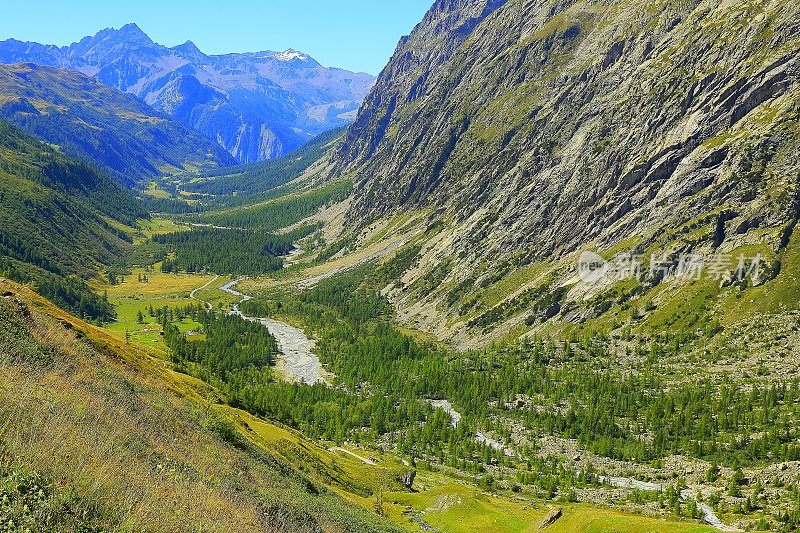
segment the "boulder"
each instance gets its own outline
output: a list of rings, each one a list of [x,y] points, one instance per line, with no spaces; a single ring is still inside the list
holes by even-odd
[[[539,528],[539,531],[543,530],[551,526],[557,522],[563,515],[563,509],[559,508],[559,509],[552,511],[542,522]]]
[[[397,479],[405,488],[409,490],[413,490],[413,485],[417,472],[412,470],[402,474]]]

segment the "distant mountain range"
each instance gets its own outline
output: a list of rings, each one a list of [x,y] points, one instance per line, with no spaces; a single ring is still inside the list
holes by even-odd
[[[206,55],[190,42],[171,48],[155,43],[134,23],[118,29],[106,29],[69,46],[62,47],[10,40],[0,42],[0,64],[30,63],[76,70],[109,86],[137,96],[155,109],[201,132],[218,143],[239,162],[246,163],[280,156],[300,146],[317,134],[350,123],[376,79],[371,75],[324,67],[307,55],[294,50],[218,55]]]
[[[27,63],[12,65],[0,65],[0,118],[10,122],[50,144],[60,146],[66,154],[103,167],[121,183],[134,186],[155,177],[182,171],[232,165],[235,161],[231,155],[204,135],[157,112],[133,95],[123,93],[75,71]]]

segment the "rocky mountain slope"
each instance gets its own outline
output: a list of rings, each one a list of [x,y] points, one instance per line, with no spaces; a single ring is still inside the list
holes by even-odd
[[[147,179],[176,171],[233,164],[233,158],[213,142],[202,135],[156,111],[135,97],[106,86],[93,79],[75,71],[28,64],[0,65],[0,118],[15,124],[49,143],[61,146],[69,154],[104,166],[120,181],[129,186]]]
[[[171,48],[156,44],[134,23],[117,30],[107,29],[64,48],[10,40],[0,43],[0,63],[29,62],[78,70],[110,86],[137,96],[155,108],[198,130],[216,141],[240,162],[247,163],[282,155],[298,147],[317,134],[349,123],[374,81],[371,75],[322,66],[310,57],[294,50],[208,56],[190,42]]]
[[[411,315],[448,316],[438,326],[478,334],[516,316],[516,328],[555,318],[577,323],[597,315],[620,299],[593,308],[598,290],[576,278],[577,253],[588,248],[610,257],[621,251],[641,255],[649,278],[635,289],[641,297],[665,278],[649,273],[653,252],[671,253],[670,264],[660,270],[672,279],[679,266],[678,253],[702,253],[708,258],[757,250],[777,264],[791,241],[798,216],[800,175],[795,155],[800,151],[800,7],[796,2],[753,0],[745,2],[688,1],[438,0],[410,37],[403,39],[338,151],[336,174],[353,174],[359,186],[348,217],[351,227],[365,227],[370,221],[408,209],[435,210],[434,218],[449,229],[424,247],[417,268],[404,280],[408,286],[396,296],[412,308]],[[513,274],[529,272],[525,281],[486,301],[475,295]],[[781,270],[764,266],[770,278]]]

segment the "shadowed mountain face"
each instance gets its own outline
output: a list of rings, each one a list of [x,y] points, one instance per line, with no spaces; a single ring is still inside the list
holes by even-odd
[[[102,165],[122,183],[132,186],[148,179],[168,173],[205,167],[231,165],[235,161],[226,151],[203,135],[154,110],[136,97],[120,92],[78,72],[28,63],[13,65],[0,65],[0,118],[13,123],[49,143],[61,146],[70,155]]]
[[[10,40],[0,43],[0,63],[28,62],[77,70],[110,86],[138,96],[153,107],[198,130],[217,142],[238,161],[246,163],[280,156],[298,147],[319,133],[349,123],[375,80],[371,75],[324,67],[308,56],[294,50],[209,56],[204,54],[191,42],[171,48],[156,44],[134,23],[117,30],[107,29],[64,48]]]

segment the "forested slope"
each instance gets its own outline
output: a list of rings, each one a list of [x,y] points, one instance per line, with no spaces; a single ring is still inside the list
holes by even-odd
[[[316,137],[303,146],[279,158],[262,162],[217,169],[202,172],[200,178],[183,185],[183,190],[198,193],[216,195],[252,195],[262,193],[285,184],[300,176],[305,171],[324,156],[340,139],[344,132],[344,128],[337,128]]]
[[[135,199],[107,176],[88,166],[65,157],[50,147],[24,134],[14,127],[0,121],[0,246],[0,274],[22,281],[32,281],[45,296],[75,313],[92,319],[109,319],[113,312],[102,299],[93,294],[81,279],[90,277],[106,266],[119,260],[130,246],[130,237],[120,230],[121,224],[133,224],[137,218],[147,216],[139,207]]]

